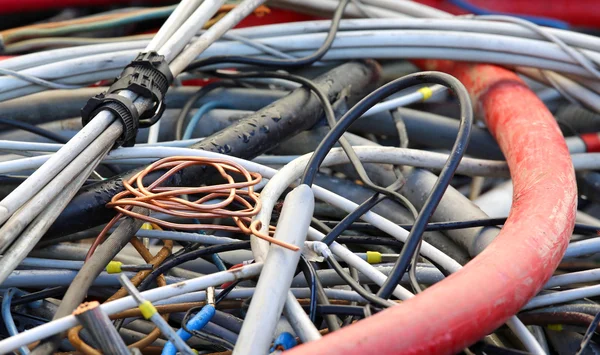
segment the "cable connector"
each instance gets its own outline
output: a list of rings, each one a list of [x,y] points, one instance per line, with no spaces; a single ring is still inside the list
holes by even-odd
[[[316,241],[318,242],[306,242],[305,245],[309,248],[316,252],[318,254],[326,258],[332,257],[332,253],[326,243],[320,242]]]
[[[173,76],[164,57],[153,52],[142,52],[123,70],[121,74],[105,93],[102,93],[90,98],[82,110],[82,122],[84,126],[89,122],[102,110],[109,110],[122,121],[124,127],[122,136],[117,141],[115,146],[133,146],[139,128],[149,127],[159,120],[165,109],[163,100],[168,89],[173,80]],[[131,100],[118,94],[122,90],[127,90],[147,99],[152,102],[152,108],[139,113]]]

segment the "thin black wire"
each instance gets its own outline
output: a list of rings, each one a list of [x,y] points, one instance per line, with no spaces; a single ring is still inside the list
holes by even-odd
[[[330,29],[325,40],[319,49],[313,53],[303,58],[285,59],[267,59],[239,56],[214,56],[200,59],[195,61],[188,65],[185,71],[188,71],[214,64],[228,63],[245,64],[263,67],[288,68],[286,69],[308,66],[320,60],[329,50],[336,36],[345,9],[350,0],[341,0],[332,18]]]
[[[175,135],[177,140],[182,139],[183,133],[183,129],[185,125],[189,113],[193,107],[201,98],[205,96],[212,91],[219,88],[232,87],[238,86],[235,82],[224,80],[226,81],[221,81],[210,83],[201,88],[188,99],[181,110],[176,120],[176,124]]]
[[[600,313],[597,313],[593,320],[590,324],[580,344],[579,350],[576,354],[576,355],[580,355],[584,354],[585,349],[587,348],[600,322]]]
[[[364,298],[368,300],[375,300],[376,303],[386,304],[386,301],[378,297],[362,287],[359,283],[352,279],[353,280],[347,282],[352,288]],[[337,260],[334,260],[336,264],[332,266],[328,259],[328,262],[330,265],[342,279],[346,280],[350,277],[337,262]],[[333,230],[314,217],[311,221],[315,224],[328,236],[332,234]],[[389,240],[394,242],[394,246],[400,246],[404,245],[394,239],[388,238]],[[345,218],[345,219],[352,215],[362,207],[359,206],[358,208]],[[336,227],[343,223],[342,220]],[[371,199],[378,196],[379,195],[374,195]],[[381,243],[377,243],[378,245],[382,245]],[[322,239],[323,242],[326,238]],[[368,200],[364,202],[368,202]],[[338,266],[340,267],[333,267]]]
[[[236,280],[236,281],[232,283],[220,292],[219,293],[215,299],[215,305],[217,305],[226,298],[229,293],[242,281],[240,280]]]
[[[316,294],[317,306],[326,306],[330,304],[329,300],[325,292],[321,282],[312,264],[307,261],[305,265],[309,268],[309,273],[315,276],[313,279],[315,284]],[[339,323],[337,317],[333,315],[326,315],[323,317],[330,331],[335,331],[340,329]]]
[[[60,286],[56,287],[49,288],[39,291],[35,292],[16,298],[11,302],[12,306],[17,306],[22,304],[26,304],[40,300],[50,297],[55,297],[64,294],[68,287]]]
[[[461,221],[435,222],[428,223],[425,228],[425,231],[440,231],[464,229],[479,227],[503,226],[506,222],[507,218],[503,217],[504,218],[499,218],[477,219]],[[573,234],[590,234],[594,235],[600,233],[600,229],[598,226],[575,223]],[[355,222],[346,229],[365,231],[375,231],[380,232],[377,228],[367,223],[359,222]],[[341,222],[333,221],[320,221],[324,227],[334,227]],[[413,225],[405,224],[399,224],[398,226],[409,231],[413,228]]]
[[[309,161],[302,178],[302,183],[312,186],[319,168],[328,153],[341,138],[353,122],[363,115],[367,110],[382,100],[399,91],[410,87],[427,83],[434,83],[443,85],[453,90],[457,96],[461,110],[459,132],[451,153],[442,170],[439,177],[416,220],[413,228],[410,232],[402,252],[390,275],[377,294],[383,298],[388,298],[411,263],[413,254],[418,251],[422,236],[429,219],[439,203],[467,147],[473,120],[472,108],[468,93],[462,84],[455,78],[447,74],[438,72],[421,72],[408,75],[393,81],[379,88],[364,98],[347,112],[330,131],[317,148]]]
[[[318,305],[317,310],[320,314],[327,315],[349,315],[358,316],[364,318],[366,317],[365,311],[364,307],[357,306],[337,305]]]
[[[152,271],[139,286],[140,291],[146,290],[150,285],[158,276],[179,265],[188,261],[194,260],[202,256],[228,251],[250,248],[250,242],[237,242],[225,244],[215,245],[196,250],[192,250],[168,259]]]
[[[316,279],[317,277],[314,268],[310,267],[309,263],[306,259],[304,255],[301,255],[300,261],[299,265],[305,278],[310,286],[310,296],[309,313],[309,317],[312,323],[316,325],[317,309],[317,283]]]
[[[181,323],[181,328],[188,333],[210,342],[218,346],[229,350],[233,349],[234,345],[230,343],[226,340],[211,334],[205,332],[201,332],[196,330],[192,330],[187,327],[187,323],[192,316],[192,313],[197,310],[201,310],[204,306],[196,306],[198,307],[193,307],[188,310],[185,314],[183,319]]]
[[[299,76],[281,72],[259,71],[248,72],[228,73],[218,71],[214,73],[217,76],[233,79],[254,78],[274,78],[286,80],[298,83],[310,89],[317,97],[320,101],[323,107],[325,116],[329,126],[332,130],[336,125],[335,112],[326,94],[310,80]],[[367,173],[360,159],[349,142],[345,138],[340,136],[338,141],[349,158],[350,162],[364,185],[375,191],[391,198],[404,206],[416,216],[417,212],[413,205],[403,196],[394,190],[396,188],[384,188],[372,182]]]
[[[326,260],[330,267],[335,270],[342,279],[356,292],[362,297],[374,305],[378,306],[382,308],[387,308],[394,305],[392,302],[388,301],[377,296],[371,293],[366,290],[356,281],[348,274],[344,270],[337,260],[331,256],[327,256]]]
[[[51,140],[58,143],[65,144],[69,141],[65,138],[55,133],[39,127],[28,123],[4,118],[0,118],[0,124],[5,125],[22,130],[32,133],[37,135]]]

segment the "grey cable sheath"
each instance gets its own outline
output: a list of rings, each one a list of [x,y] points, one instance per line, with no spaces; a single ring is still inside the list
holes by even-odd
[[[23,230],[19,239],[3,253],[3,257],[0,261],[0,285],[5,281],[20,262],[27,256],[61,212],[85,181],[100,159],[99,156],[94,163],[88,164],[86,169],[75,179],[71,182],[63,186],[61,190],[57,196],[49,201],[41,205],[45,207],[29,225]]]
[[[261,354],[266,353],[272,341],[272,336],[284,306],[290,285],[300,257],[300,251],[294,251],[275,245],[271,245],[253,297],[243,323],[239,338],[233,353],[234,355],[247,354]],[[299,247],[303,246],[306,236],[302,231],[309,227],[314,208],[314,197],[311,188],[306,185],[301,185],[287,195],[285,204],[280,216],[274,238]],[[255,331],[261,329],[260,333]]]
[[[55,314],[53,319],[58,319],[68,315],[85,299],[86,293],[93,283],[93,281],[128,242],[142,226],[143,221],[130,218],[126,218],[106,240],[103,244],[100,245],[90,259],[86,262],[73,281],[62,299],[61,303]],[[34,349],[33,354],[46,354],[55,350],[56,343],[60,338],[43,343]],[[139,208],[134,208],[133,211],[139,213],[147,215],[149,211]]]
[[[66,167],[56,175],[56,177],[52,180],[34,196],[20,209],[14,213],[0,229],[0,253],[3,253],[10,244],[20,235],[22,231],[44,208],[49,203],[62,191],[63,187],[71,181],[72,177],[80,175],[82,167],[94,166],[108,151],[114,141],[120,134],[119,130],[114,126],[109,126],[93,143],[85,149]]]

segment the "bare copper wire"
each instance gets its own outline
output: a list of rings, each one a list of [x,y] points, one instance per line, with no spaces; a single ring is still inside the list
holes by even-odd
[[[199,229],[222,230],[254,235],[269,242],[296,251],[300,249],[296,246],[277,240],[271,236],[274,232],[274,227],[270,226],[268,234],[259,232],[256,221],[252,223],[252,217],[259,213],[261,206],[259,196],[253,189],[263,179],[260,174],[250,172],[238,163],[222,159],[199,157],[173,156],[156,161],[123,183],[126,190],[114,195],[107,207],[116,209],[119,213],[108,223],[90,249],[89,256],[103,240],[106,234],[122,216],[127,216],[168,228],[179,230],[195,230]],[[193,166],[213,167],[226,182],[214,185],[194,187],[160,187],[162,183],[171,176],[181,170]],[[146,216],[132,211],[132,207],[139,207],[181,218],[194,219],[231,218],[234,222],[234,226],[215,224],[169,222],[155,217]],[[148,174],[161,170],[167,171],[147,187],[143,184],[143,180]],[[180,196],[201,195],[197,200],[190,201]],[[208,203],[215,200],[222,200],[218,202]],[[241,208],[234,205],[241,205]]]

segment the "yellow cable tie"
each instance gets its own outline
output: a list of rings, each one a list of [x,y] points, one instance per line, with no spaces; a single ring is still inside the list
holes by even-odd
[[[561,324],[551,324],[547,325],[548,330],[561,331],[563,330],[563,325]]]
[[[142,302],[138,307],[140,310],[144,318],[148,320],[149,319],[158,311],[156,309],[151,302],[146,300],[147,301]]]
[[[367,251],[366,254],[366,261],[370,264],[376,264],[381,263],[382,259],[382,254],[378,252],[374,251]]]
[[[422,101],[425,101],[429,99],[433,94],[433,92],[430,87],[424,87],[416,91],[423,95],[423,97]]]
[[[121,273],[122,271],[121,266],[122,268],[122,262],[116,261],[110,261],[106,267],[106,271],[110,274]]]

